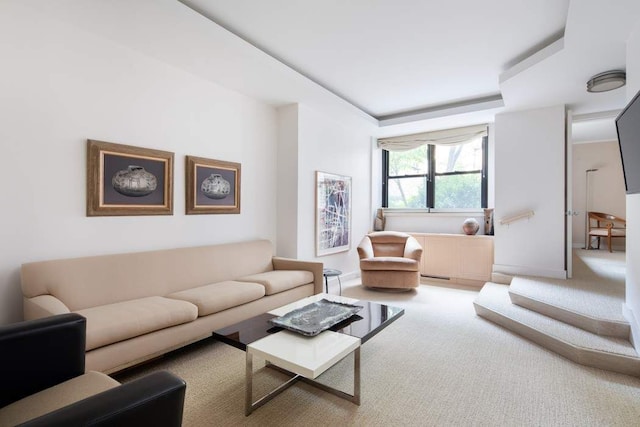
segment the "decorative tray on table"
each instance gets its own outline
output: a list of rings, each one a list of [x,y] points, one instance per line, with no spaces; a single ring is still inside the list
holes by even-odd
[[[308,336],[314,336],[327,329],[347,319],[362,309],[364,307],[349,304],[330,301],[326,299],[321,300],[294,310],[282,316],[269,320],[273,325]]]

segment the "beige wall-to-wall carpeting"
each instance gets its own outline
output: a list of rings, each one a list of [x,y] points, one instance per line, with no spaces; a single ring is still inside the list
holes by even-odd
[[[204,342],[132,371],[120,375],[119,379],[125,381],[156,369],[167,369],[187,380],[184,426],[235,425],[259,426],[340,425],[372,426],[395,425],[428,426],[626,426],[637,425],[640,418],[640,379],[577,365],[475,315],[472,304],[477,291],[422,284],[417,291],[404,294],[381,293],[364,289],[356,282],[345,283],[343,296],[386,302],[405,307],[405,315],[362,346],[362,405],[358,406],[304,384],[295,385],[248,417],[244,417],[244,352],[215,341]],[[319,379],[350,392],[352,385],[352,358],[348,357]],[[261,367],[254,381],[255,391],[261,393],[285,380],[283,375]]]

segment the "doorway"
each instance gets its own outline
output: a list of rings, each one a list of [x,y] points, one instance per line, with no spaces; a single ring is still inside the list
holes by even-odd
[[[615,131],[615,114],[608,117],[588,120],[581,120],[579,116],[573,117],[571,141],[571,149],[567,156],[571,158],[571,210],[572,214],[571,231],[571,248],[588,248],[587,237],[587,212],[592,211],[608,213],[622,218],[626,217],[626,199],[624,179],[620,154]],[[626,243],[624,238],[614,240],[613,251],[624,251]],[[600,250],[609,250],[604,244]]]

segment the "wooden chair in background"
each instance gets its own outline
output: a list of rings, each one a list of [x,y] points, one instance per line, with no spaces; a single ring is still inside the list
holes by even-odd
[[[612,252],[612,238],[619,237],[626,237],[626,220],[611,214],[596,212],[588,212],[588,238],[587,249],[593,249],[591,245],[592,238],[597,238],[597,249],[600,249],[600,241],[603,237],[607,239],[607,244],[610,252]]]

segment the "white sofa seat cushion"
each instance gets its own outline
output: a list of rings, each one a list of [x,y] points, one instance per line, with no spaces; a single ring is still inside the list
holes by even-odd
[[[261,298],[265,296],[265,287],[257,283],[250,283],[235,281],[224,281],[216,283],[169,294],[166,298],[187,301],[197,307],[199,316],[204,316],[215,313],[247,303]]]
[[[276,270],[242,277],[237,281],[255,282],[263,285],[266,291],[266,295],[271,295],[314,282],[314,276],[312,272],[299,270]]]
[[[153,296],[80,310],[76,312],[87,318],[86,351],[135,337],[155,331],[195,320],[197,316],[197,307],[187,302],[157,296]]]
[[[24,398],[0,409],[0,426],[14,426],[36,418],[107,390],[120,386],[117,381],[102,373],[91,371]]]

